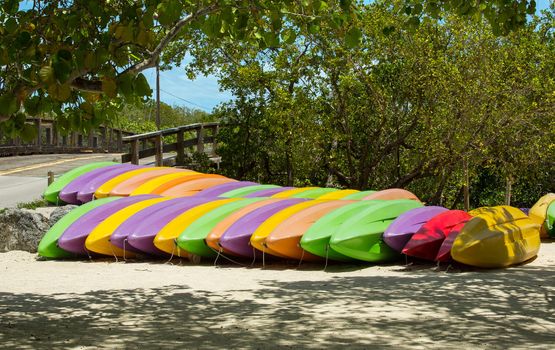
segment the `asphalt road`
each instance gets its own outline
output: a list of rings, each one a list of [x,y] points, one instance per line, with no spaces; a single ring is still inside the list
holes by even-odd
[[[13,207],[19,203],[32,201],[41,198],[41,195],[47,186],[47,174],[50,170],[57,176],[62,174],[71,169],[91,162],[119,160],[120,154],[56,154],[54,155],[37,155],[0,158],[0,208]]]

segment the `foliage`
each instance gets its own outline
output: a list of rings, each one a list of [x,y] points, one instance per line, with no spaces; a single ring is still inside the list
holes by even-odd
[[[440,20],[429,18],[415,30],[402,28],[409,15],[394,10],[400,1],[384,1],[368,5],[356,23],[362,34],[361,45],[347,48],[332,27],[322,27],[318,34],[298,33],[295,41],[278,49],[254,50],[246,45],[231,45],[218,52],[209,47],[197,47],[195,68],[204,72],[216,63],[220,68],[221,85],[233,92],[236,100],[220,107],[216,115],[234,127],[222,129],[220,153],[223,157],[222,170],[238,178],[292,185],[331,185],[364,189],[369,188],[406,187],[414,191],[426,202],[456,207],[461,205],[464,165],[467,160],[474,206],[497,203],[503,199],[507,178],[512,184],[517,204],[530,206],[543,192],[555,190],[552,174],[555,156],[554,108],[555,104],[555,54],[552,13],[546,13],[521,29],[503,38],[496,37],[485,22],[466,20],[442,11]],[[384,34],[383,28],[389,26],[399,29]]]
[[[19,203],[17,204],[17,208],[22,209],[27,209],[34,210],[41,207],[45,207],[49,206],[49,202],[43,199],[38,199],[30,202],[25,202]]]

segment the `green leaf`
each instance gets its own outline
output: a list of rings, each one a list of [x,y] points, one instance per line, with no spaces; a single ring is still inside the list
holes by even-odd
[[[26,142],[29,142],[35,139],[37,135],[37,129],[35,125],[29,124],[25,123],[27,124],[24,124],[22,129],[20,133],[21,138]]]
[[[362,37],[362,33],[360,29],[357,27],[352,27],[346,34],[345,39],[345,43],[347,47],[352,48],[357,46],[360,42]]]
[[[177,0],[169,0],[159,4],[157,8],[158,12],[158,21],[163,25],[169,25],[180,19],[183,8],[181,1]]]
[[[24,101],[24,105],[25,111],[28,114],[32,116],[39,114],[39,106],[40,100],[39,96],[31,96]]]
[[[134,84],[133,83],[135,93],[139,96],[150,96],[152,93],[152,91],[148,83],[148,82],[143,74],[139,74],[135,79]]]
[[[102,90],[108,97],[112,97],[112,98],[117,96],[117,85],[115,79],[114,79],[110,77],[104,77],[102,80]]]
[[[0,115],[11,115],[17,112],[19,108],[18,105],[16,96],[14,94],[6,93],[5,94],[0,96]]]

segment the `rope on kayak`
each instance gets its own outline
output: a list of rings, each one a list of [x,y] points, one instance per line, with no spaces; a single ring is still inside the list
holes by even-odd
[[[221,249],[218,251],[215,249],[211,247],[208,247],[213,250],[213,251],[218,253],[218,257],[215,259],[217,260],[219,256],[220,256],[225,259],[229,261],[244,267],[247,267],[247,265],[243,264],[228,257],[224,254],[223,253],[223,249]]]
[[[113,255],[114,255],[114,257],[117,263],[118,261],[119,263],[119,260],[115,253],[115,252],[112,245],[110,243],[109,245],[111,250]]]
[[[301,264],[302,264],[305,252],[304,248],[302,251],[301,257],[299,261],[298,267],[296,268],[300,268]]]
[[[166,262],[166,264],[170,263],[172,261],[174,254],[176,246],[174,245],[172,249],[172,251],[170,257]]]
[[[265,250],[262,250],[262,255],[263,269],[265,266]]]
[[[123,242],[123,260],[126,261],[127,261],[126,256],[126,243],[127,239],[124,239]]]
[[[254,266],[256,259],[256,252],[254,247],[252,247],[253,257],[253,259],[251,263],[251,267]]]
[[[324,270],[325,272],[328,265],[328,262],[329,258],[328,260],[329,250],[329,244],[326,245],[326,246],[325,263],[323,271]]]
[[[220,248],[217,252],[217,255],[214,261],[213,266],[217,266],[217,262],[221,254],[221,250],[222,251]],[[208,247],[211,249],[215,251],[217,251],[211,247]]]
[[[90,261],[91,260],[92,262],[92,257],[87,248],[85,246],[84,249]]]

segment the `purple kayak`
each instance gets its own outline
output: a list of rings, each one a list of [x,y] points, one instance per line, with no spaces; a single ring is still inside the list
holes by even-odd
[[[77,198],[78,192],[82,190],[87,184],[95,179],[99,176],[103,174],[116,171],[122,168],[122,164],[117,164],[111,166],[95,169],[80,176],[76,178],[68,184],[61,190],[59,194],[59,198],[66,203],[71,204],[80,204]]]
[[[113,178],[122,174],[136,169],[142,167],[137,165],[129,164],[120,164],[118,168],[103,172],[99,173],[94,179],[91,179],[83,184],[82,188],[79,191],[76,196],[77,201],[81,203],[85,203],[91,201],[96,190],[106,182]]]
[[[255,253],[253,248],[250,244],[250,239],[255,230],[265,221],[270,217],[280,211],[286,208],[304,201],[307,199],[295,198],[285,199],[281,201],[269,204],[255,210],[242,217],[231,225],[222,235],[218,243],[226,250],[243,257],[249,258],[253,258]]]
[[[127,197],[116,200],[97,207],[79,218],[66,229],[58,240],[58,246],[64,250],[79,255],[89,255],[85,247],[85,242],[88,236],[97,225],[116,212],[133,204],[145,200],[160,197],[155,195],[138,195],[140,196]]]
[[[279,187],[277,188],[273,188],[257,191],[245,196],[245,198],[262,197],[270,197],[275,194],[288,190],[295,188],[293,187]]]
[[[160,208],[158,213],[150,212],[145,215],[144,210],[133,216],[120,226],[111,236],[111,242],[117,246],[123,247],[124,239],[129,245],[126,244],[126,249],[130,246],[135,249],[144,253],[160,256],[167,256],[168,254],[156,248],[153,242],[155,237],[161,229],[178,216],[188,210],[199,205],[213,201],[214,197],[182,197],[174,200],[170,200],[171,205],[164,208]],[[116,238],[117,242],[113,240]],[[123,225],[127,226],[122,228]],[[162,203],[158,203],[156,206]]]
[[[238,182],[230,182],[214,186],[211,187],[198,192],[195,196],[212,197],[216,197],[226,192],[240,188],[249,186],[258,185],[258,183],[247,181],[242,181]]]
[[[406,212],[397,217],[389,226],[383,234],[383,239],[388,246],[400,253],[414,233],[418,231],[421,227],[432,218],[437,215],[448,210],[446,208],[438,206],[428,206],[413,209]]]

